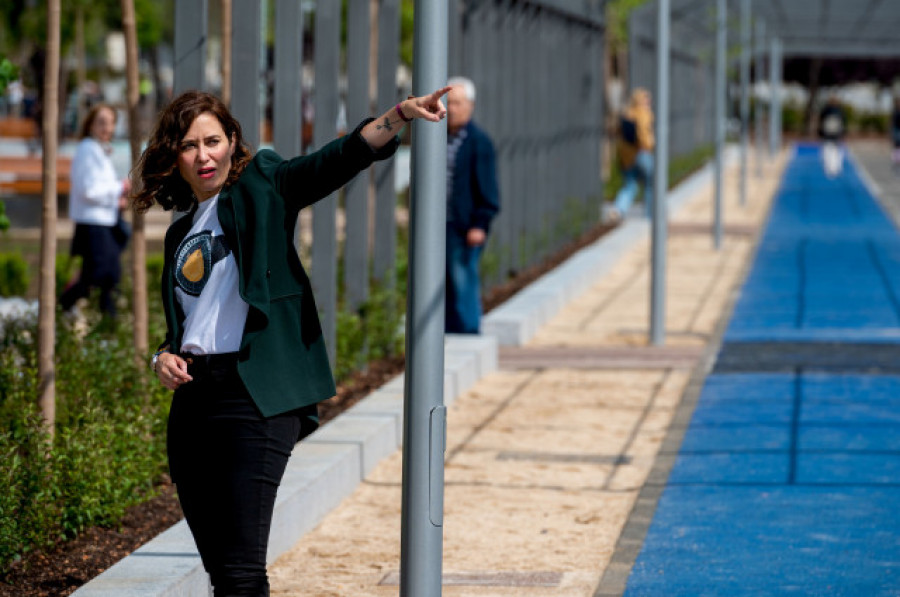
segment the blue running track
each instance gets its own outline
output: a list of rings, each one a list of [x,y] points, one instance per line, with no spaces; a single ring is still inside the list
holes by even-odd
[[[718,596],[809,595],[862,597],[900,595],[900,235],[862,183],[851,162],[834,180],[824,177],[818,146],[800,146],[784,177],[756,257],[727,328],[714,369],[706,379],[683,443],[628,581],[625,596]]]

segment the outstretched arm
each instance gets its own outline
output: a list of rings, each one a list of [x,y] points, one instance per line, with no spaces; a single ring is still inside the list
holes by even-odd
[[[374,149],[379,149],[390,141],[400,130],[405,124],[416,118],[422,118],[432,122],[438,122],[446,116],[446,109],[441,101],[441,97],[449,91],[451,87],[444,87],[430,94],[419,97],[411,97],[401,102],[387,111],[381,116],[367,125],[362,129],[361,134],[368,144]]]

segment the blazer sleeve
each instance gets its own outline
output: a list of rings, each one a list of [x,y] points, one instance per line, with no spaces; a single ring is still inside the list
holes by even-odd
[[[274,178],[276,190],[290,205],[289,209],[299,210],[327,196],[347,183],[361,171],[370,166],[373,162],[391,157],[395,152],[400,142],[399,137],[394,137],[392,141],[378,149],[373,149],[361,135],[362,128],[374,119],[368,118],[349,134],[330,142],[315,152],[279,162],[276,167]]]
[[[499,211],[500,207],[499,191],[496,173],[496,161],[494,148],[492,143],[486,135],[480,135],[476,138],[477,142],[473,156],[474,190],[474,207],[471,222],[471,227],[477,228],[488,231],[492,220]]]

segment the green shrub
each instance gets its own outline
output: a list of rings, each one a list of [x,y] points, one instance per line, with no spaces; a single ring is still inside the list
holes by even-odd
[[[5,205],[1,199],[0,202],[0,231],[5,231],[10,227],[11,223],[9,219],[6,214]]]
[[[365,339],[362,321],[360,315],[341,310],[337,312],[336,323],[336,362],[334,366],[334,374],[337,382],[342,381],[361,368],[364,363]]]
[[[8,297],[24,295],[28,288],[29,282],[27,262],[19,253],[2,253],[0,256],[0,296]]]
[[[803,111],[802,107],[793,102],[787,102],[782,107],[782,127],[785,132],[796,133],[801,133],[803,128]]]
[[[154,484],[165,470],[165,428],[171,394],[153,379],[147,367],[135,363],[127,309],[120,316],[123,325],[101,332],[100,314],[87,308],[88,334],[76,334],[63,317],[58,317],[56,353],[56,433],[51,444],[37,407],[38,386],[36,332],[35,322],[6,321],[0,339],[0,576],[19,557],[73,535],[92,525],[116,525],[128,507],[153,495]],[[151,329],[162,327],[160,308],[151,306]]]
[[[164,263],[163,255],[152,255],[147,257],[147,276],[148,294],[151,296],[159,296],[161,291],[161,282]]]
[[[59,296],[73,278],[76,272],[80,269],[82,260],[81,256],[72,256],[67,253],[58,253],[55,263],[55,274],[56,296]]]
[[[866,112],[862,112],[859,116],[858,120],[859,124],[859,131],[864,132],[882,134],[886,134],[889,128],[889,116],[885,114]]]
[[[403,324],[405,313],[405,292],[401,295],[398,289],[394,291],[376,286],[361,311],[362,323],[362,331],[367,344],[367,360],[376,360],[397,355],[403,352],[404,335]]]

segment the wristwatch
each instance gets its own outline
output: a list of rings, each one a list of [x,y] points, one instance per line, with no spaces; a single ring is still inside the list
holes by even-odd
[[[156,373],[158,361],[161,354],[169,352],[167,349],[163,349],[154,353],[151,359],[150,366],[151,370]]]

